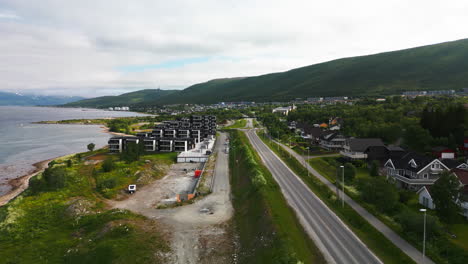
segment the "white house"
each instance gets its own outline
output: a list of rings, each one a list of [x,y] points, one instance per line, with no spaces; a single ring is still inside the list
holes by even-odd
[[[457,198],[455,202],[459,204],[461,209],[461,214],[468,218],[468,170],[456,168],[450,171],[458,178],[460,186],[460,197]],[[419,203],[429,209],[435,209],[435,205],[432,198],[430,191],[430,186],[424,186],[417,191]]]
[[[434,206],[433,201],[430,192],[430,187],[428,186],[423,186],[417,193],[419,197],[418,199],[420,204],[421,204],[425,207],[431,209],[435,209],[435,204]]]

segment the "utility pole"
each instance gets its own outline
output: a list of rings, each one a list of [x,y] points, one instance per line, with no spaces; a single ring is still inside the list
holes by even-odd
[[[344,209],[344,194],[345,196],[344,187],[344,167],[343,165],[339,166],[342,168],[342,206]]]

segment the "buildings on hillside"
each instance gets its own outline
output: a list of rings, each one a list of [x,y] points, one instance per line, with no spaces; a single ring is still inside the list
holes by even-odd
[[[212,139],[216,134],[216,117],[211,115],[203,116],[198,116],[194,115],[189,118],[184,118],[172,121],[165,121],[155,127],[152,132],[146,133],[139,133],[135,136],[127,136],[113,137],[108,141],[109,147],[109,151],[115,153],[119,153],[125,150],[129,144],[143,144],[146,152],[184,152],[193,149],[197,144],[201,143],[206,139]]]
[[[278,107],[273,109],[272,112],[273,113],[279,113],[286,116],[290,113],[288,112],[290,112],[296,109],[296,106],[293,104],[292,106],[282,107]]]

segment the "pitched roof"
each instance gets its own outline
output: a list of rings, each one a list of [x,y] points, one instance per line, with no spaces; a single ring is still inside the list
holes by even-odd
[[[468,170],[460,169],[453,169],[452,171],[458,178],[463,185],[468,185]]]
[[[411,171],[417,172],[426,166],[434,160],[434,159],[419,154],[414,152],[408,152],[405,154],[400,158],[391,159],[395,167],[395,169],[405,169]],[[411,160],[414,160],[416,167],[411,166],[410,163]]]
[[[457,167],[462,164],[462,163],[456,160],[452,159],[440,159],[440,161],[450,169],[453,169]]]
[[[351,150],[357,152],[364,152],[367,148],[371,147],[382,146],[380,147],[385,147],[385,146],[381,139],[377,138],[353,138],[348,140],[348,144],[349,144]]]

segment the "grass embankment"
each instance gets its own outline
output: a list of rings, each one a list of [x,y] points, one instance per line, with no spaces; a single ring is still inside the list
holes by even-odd
[[[419,203],[417,193],[400,190],[400,201],[396,209],[389,212],[384,212],[374,205],[363,200],[360,193],[357,189],[356,180],[345,184],[345,190],[348,195],[407,241],[417,248],[422,249],[422,234],[416,235],[413,230],[405,230],[399,220],[405,212],[411,212],[415,215],[419,215],[420,219],[415,220],[421,222],[422,218],[419,209],[423,207]],[[438,229],[442,228],[457,236],[455,238],[450,236],[447,232],[440,232],[435,236],[428,237],[426,245],[428,250],[426,252],[429,257],[436,263],[466,263],[468,260],[468,254],[466,254],[468,246],[468,223],[461,216],[457,223],[453,224],[447,224],[439,223],[435,225],[430,225],[430,227]],[[310,159],[309,164],[332,183],[336,183],[336,169],[338,165],[337,161],[333,158],[328,157],[324,158]],[[357,168],[356,179],[362,179],[369,180],[372,178],[366,168]],[[428,210],[428,215],[436,219],[436,213],[432,210]],[[403,203],[401,196],[406,196]],[[433,230],[429,232],[437,232]]]
[[[289,153],[281,147],[279,149],[277,144],[271,141],[264,136],[260,134],[260,136],[265,143],[301,178],[318,197],[327,204],[327,206],[337,214],[340,218],[384,263],[414,263],[414,261],[405,254],[382,234],[371,225],[355,211],[346,204],[342,208],[341,202],[331,190],[316,178],[312,175],[308,176],[308,173],[306,169],[298,160],[293,157],[291,157]]]
[[[238,259],[240,263],[296,263],[300,260],[304,263],[325,263],[323,256],[303,229],[294,212],[288,205],[279,187],[272,177],[267,168],[262,165],[260,159],[250,144],[244,133],[234,130],[230,132],[231,138],[231,145],[229,157],[233,200],[235,211],[234,221],[240,243]]]
[[[90,153],[82,153],[52,162],[48,170],[31,179],[30,188],[14,200],[0,209],[0,263],[166,263],[163,254],[170,250],[156,222],[124,210],[109,209],[101,195],[112,197],[129,182],[134,182],[146,177],[159,177],[159,169],[149,176],[132,173],[136,170],[145,171],[149,165],[168,163],[171,157],[164,155],[143,156],[141,160],[124,165],[119,160],[109,172],[103,172],[102,163],[94,163],[96,159],[106,155],[96,150],[98,156],[87,157],[83,162],[82,158]],[[115,184],[112,188],[100,189],[98,184],[105,179],[113,179]]]
[[[232,129],[245,128],[247,124],[247,120],[245,119],[238,119],[240,120],[236,120],[234,124],[225,128],[226,129]]]

